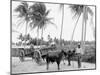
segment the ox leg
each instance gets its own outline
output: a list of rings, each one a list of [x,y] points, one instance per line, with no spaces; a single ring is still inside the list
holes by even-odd
[[[61,64],[59,63],[61,62],[57,61],[58,70],[60,70],[60,66],[59,65]]]
[[[50,62],[47,56],[46,60],[47,68],[46,66],[47,71],[49,68],[49,64]]]
[[[20,52],[20,56],[19,57],[22,63],[24,60],[24,52]]]
[[[47,71],[49,68],[49,62],[47,62]]]
[[[34,57],[33,53],[32,56],[32,62],[34,58]]]
[[[65,60],[63,58],[63,63],[65,66]]]
[[[70,56],[68,59],[68,66],[72,65],[71,64],[70,61]]]

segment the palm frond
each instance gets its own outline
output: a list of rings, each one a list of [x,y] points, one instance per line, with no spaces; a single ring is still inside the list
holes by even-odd
[[[75,17],[80,14],[84,12],[83,11],[84,6],[82,5],[70,5],[69,8],[71,8],[72,13],[74,13],[74,17]]]
[[[55,26],[56,30],[57,28],[56,24],[52,22],[48,17],[45,22],[46,26],[48,24]],[[52,19],[52,18],[51,17],[51,19]]]
[[[87,7],[87,10],[90,15],[93,16],[93,10],[92,12],[91,8]]]
[[[47,10],[47,13],[46,11],[45,16],[47,16],[50,12],[52,10]]]
[[[47,18],[46,16],[45,20],[48,21],[50,21],[54,19],[55,18]]]
[[[28,6],[27,2],[22,2],[22,5],[26,8],[28,8]]]
[[[24,20],[22,21],[17,24],[17,29],[20,25],[21,24],[25,22],[25,21]]]
[[[16,23],[16,24],[24,20],[24,18],[21,18],[17,20]]]
[[[15,10],[17,12],[19,12],[19,17],[24,17],[26,13],[26,10],[24,6],[23,5],[19,5]]]
[[[21,33],[16,30],[12,29],[12,32]]]
[[[72,18],[72,19],[76,18],[80,15],[82,14],[80,13],[74,13],[74,14]]]
[[[46,5],[45,7],[44,3],[37,3],[33,4],[30,8],[34,14],[35,11],[36,12],[38,12],[42,14],[43,16],[45,14],[46,10]]]
[[[46,21],[49,23],[53,25],[57,28],[56,24],[49,20],[50,21]]]
[[[63,10],[64,5],[65,4],[60,4],[59,8],[61,12],[62,8]]]
[[[55,24],[51,22],[50,20],[52,20],[53,18],[47,18],[48,14],[50,13],[50,10],[46,10],[46,7],[44,3],[36,3],[34,4],[30,7],[30,10],[31,10],[31,20],[33,21],[30,23],[30,26],[32,30],[33,28],[38,28],[38,29],[41,29],[47,26],[48,25],[47,23],[50,23],[51,22],[52,24]],[[49,21],[50,21],[50,22]]]
[[[15,12],[19,12],[18,18],[19,17],[25,17],[28,13],[28,4],[26,2],[22,2],[15,10]]]
[[[18,18],[18,15],[11,15],[14,17]]]

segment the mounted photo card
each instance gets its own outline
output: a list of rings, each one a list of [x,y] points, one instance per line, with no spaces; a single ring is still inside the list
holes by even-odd
[[[11,74],[28,74],[41,73],[60,72],[88,70],[95,70],[96,68],[96,21],[96,6],[94,5],[86,5],[61,3],[45,2],[32,1],[16,0],[12,0],[11,3],[11,51]]]

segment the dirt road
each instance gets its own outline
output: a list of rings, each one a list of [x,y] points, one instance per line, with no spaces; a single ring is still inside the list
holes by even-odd
[[[19,58],[15,57],[12,57],[12,72],[13,74],[20,73],[27,73],[32,72],[30,73],[35,72],[43,72],[54,71],[58,71],[57,68],[57,64],[55,63],[52,64],[52,62],[49,66],[49,70],[46,70],[46,63],[44,62],[42,62],[42,65],[37,65],[39,64],[35,63],[34,59],[33,62],[31,58],[25,58],[25,61],[24,62],[20,62]],[[68,63],[66,59],[65,64],[64,66],[63,62],[61,62],[60,67],[60,71],[67,70],[78,70],[77,66],[77,62],[76,61],[72,61],[71,64],[73,65],[69,66],[67,65]],[[95,64],[88,63],[82,62],[82,67],[79,69],[94,69],[95,68]]]

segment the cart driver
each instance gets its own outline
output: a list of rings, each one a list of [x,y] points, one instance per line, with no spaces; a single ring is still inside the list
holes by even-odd
[[[30,47],[31,51],[32,53],[35,49],[34,50],[34,45],[32,43]]]

